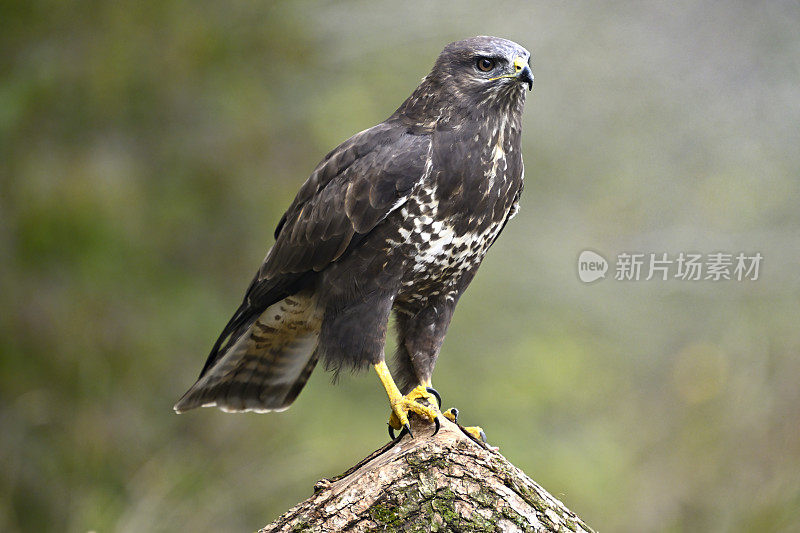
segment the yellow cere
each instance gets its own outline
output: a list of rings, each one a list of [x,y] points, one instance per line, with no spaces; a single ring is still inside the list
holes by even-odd
[[[517,74],[526,66],[526,62],[522,56],[517,56],[513,62],[514,68],[514,74],[508,74],[495,77],[489,79],[489,81],[497,80],[503,78],[511,78],[516,77]]]

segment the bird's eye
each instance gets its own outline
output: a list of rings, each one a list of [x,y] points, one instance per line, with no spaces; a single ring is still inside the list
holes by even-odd
[[[494,69],[495,65],[495,61],[489,58],[485,57],[477,58],[477,68],[481,71],[488,72]]]

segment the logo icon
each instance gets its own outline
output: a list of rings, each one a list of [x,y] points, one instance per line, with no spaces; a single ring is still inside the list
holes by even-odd
[[[608,268],[608,262],[601,255],[589,250],[585,250],[580,253],[578,260],[578,275],[581,281],[585,283],[590,283],[599,279],[604,278]]]

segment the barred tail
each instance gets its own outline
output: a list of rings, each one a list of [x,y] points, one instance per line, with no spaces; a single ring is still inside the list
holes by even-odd
[[[287,409],[296,398],[309,378],[318,360],[316,349],[320,324],[319,314],[313,296],[294,295],[286,298],[269,307],[251,324],[201,376],[198,380],[176,404],[174,408],[179,413],[198,407],[216,407],[229,412],[253,411],[258,412],[279,411]]]

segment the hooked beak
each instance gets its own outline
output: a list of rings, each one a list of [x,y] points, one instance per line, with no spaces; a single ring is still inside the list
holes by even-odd
[[[533,89],[534,78],[531,69],[522,57],[517,57],[514,61],[515,77],[520,81],[528,84],[529,91]]]

